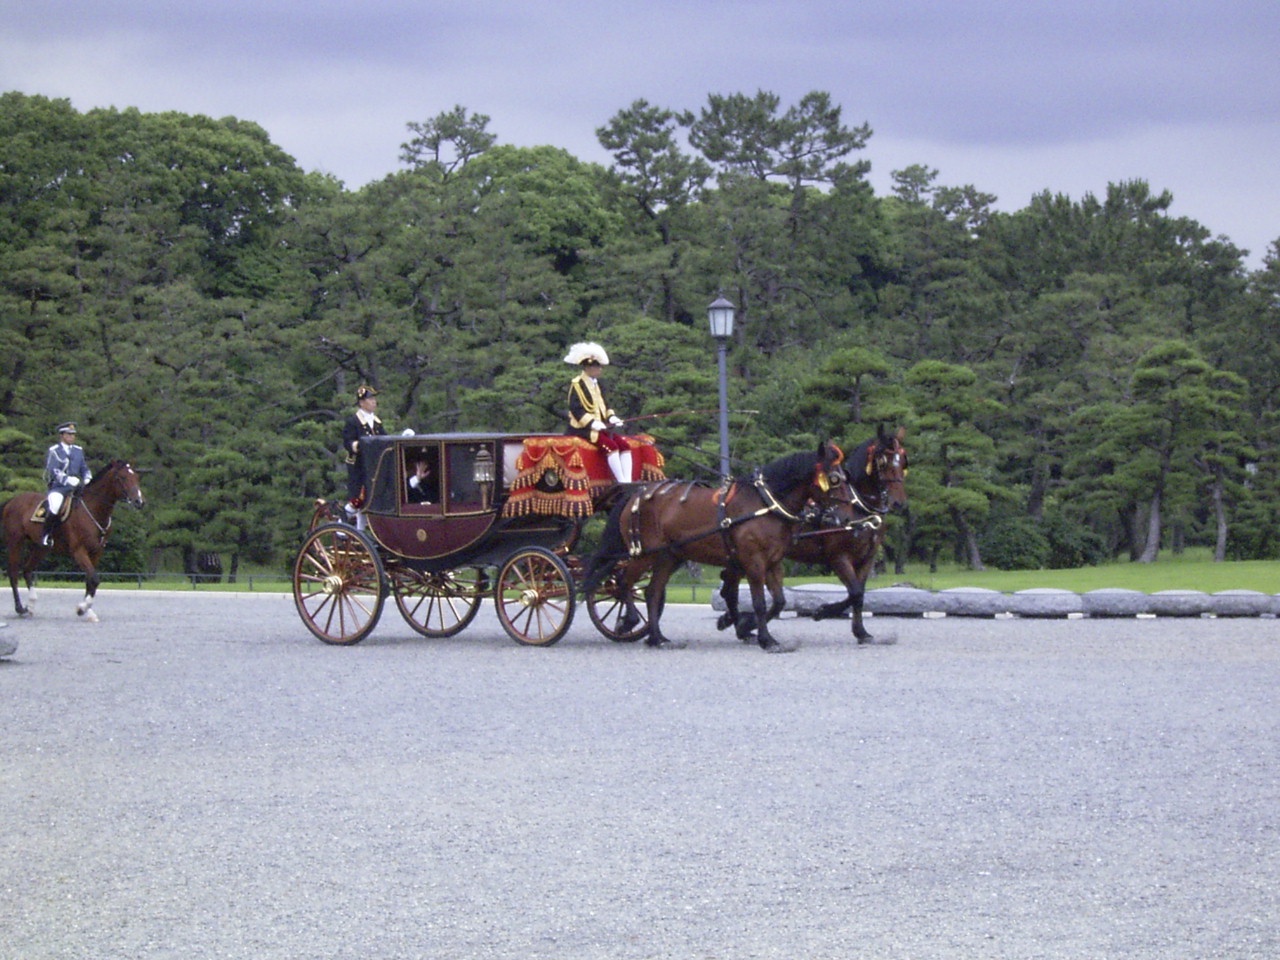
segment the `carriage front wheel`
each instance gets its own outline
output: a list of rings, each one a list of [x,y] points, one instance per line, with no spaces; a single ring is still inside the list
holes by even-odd
[[[509,636],[519,644],[546,646],[556,643],[569,630],[575,611],[575,605],[572,576],[565,562],[549,550],[539,547],[529,547],[516,552],[500,566],[495,587],[495,599],[499,620]]]
[[[385,584],[382,566],[372,541],[349,524],[335,523],[317,527],[306,536],[295,561],[293,575],[293,590],[296,607],[303,622],[316,637],[325,643],[347,645],[358,643],[372,632],[381,614],[385,596]]]

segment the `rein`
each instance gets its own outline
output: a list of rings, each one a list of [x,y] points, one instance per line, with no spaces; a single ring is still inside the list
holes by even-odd
[[[869,505],[857,491],[853,484],[848,483],[849,498],[833,497],[836,502],[847,504],[862,511],[866,515],[860,518],[852,518],[842,523],[828,519],[832,511],[828,508],[823,510],[809,509],[805,511],[805,522],[814,525],[825,522],[833,525],[814,530],[805,531],[795,534],[794,539],[828,535],[845,532],[854,532],[864,529],[879,530],[884,526],[887,509],[878,509]],[[878,473],[875,478],[879,480]]]
[[[109,515],[105,526],[99,522],[87,505],[82,497],[77,497],[77,503],[82,507],[93,523],[99,532],[100,540],[106,540],[113,521],[113,517]]]

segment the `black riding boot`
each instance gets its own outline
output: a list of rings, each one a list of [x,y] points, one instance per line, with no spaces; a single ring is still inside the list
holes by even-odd
[[[49,546],[53,544],[53,538],[60,523],[60,521],[56,514],[48,513],[44,520],[44,532],[42,540],[42,545]]]

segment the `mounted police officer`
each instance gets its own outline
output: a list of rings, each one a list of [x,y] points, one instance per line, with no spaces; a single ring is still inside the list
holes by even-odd
[[[626,439],[614,430],[622,427],[624,423],[607,404],[603,396],[598,379],[603,366],[609,365],[609,358],[603,347],[593,342],[580,342],[572,345],[564,359],[566,363],[577,365],[581,371],[571,382],[568,393],[569,435],[585,438],[605,452],[607,462],[617,482],[628,483],[632,480],[632,453]]]
[[[77,432],[75,423],[69,421],[58,425],[56,431],[60,440],[48,449],[45,465],[45,474],[48,487],[42,544],[48,546],[52,544],[54,534],[61,521],[59,515],[64,505],[66,496],[82,489],[93,478],[86,461],[83,449],[75,443]]]
[[[342,441],[346,456],[347,474],[347,502],[344,507],[348,515],[355,516],[363,503],[365,481],[363,461],[359,454],[360,442],[364,437],[385,435],[386,431],[376,412],[378,391],[371,386],[363,385],[356,390],[357,405],[354,412],[347,417],[343,424]]]

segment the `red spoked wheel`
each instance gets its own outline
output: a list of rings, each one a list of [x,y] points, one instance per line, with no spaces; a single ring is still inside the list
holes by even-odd
[[[293,567],[293,590],[296,607],[303,622],[313,635],[325,643],[343,645],[357,644],[371,633],[380,618],[386,593],[382,566],[373,543],[367,536],[348,524],[332,523],[313,529],[303,541]]]
[[[566,563],[549,550],[539,547],[529,547],[515,553],[500,566],[495,586],[495,599],[499,620],[509,636],[518,643],[527,645],[548,646],[557,642],[568,630],[575,614],[575,602],[572,576]]]
[[[489,579],[482,569],[423,572],[397,566],[389,571],[391,588],[401,615],[414,630],[426,637],[443,638],[455,635],[468,626],[477,614],[483,597],[489,591]]]

